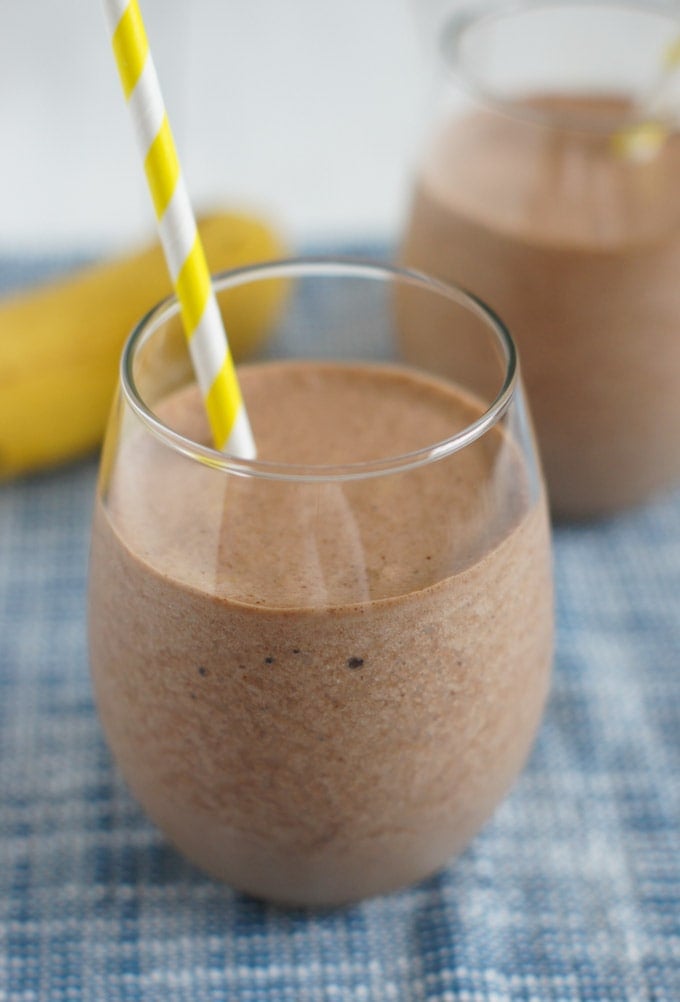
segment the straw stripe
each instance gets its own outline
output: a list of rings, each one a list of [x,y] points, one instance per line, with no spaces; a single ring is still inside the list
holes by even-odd
[[[212,385],[206,396],[206,406],[211,426],[222,443],[227,442],[234,426],[238,413],[238,407],[235,402],[238,392],[234,367],[229,356],[227,356]],[[231,401],[231,406],[228,410],[221,405],[223,400]]]
[[[114,32],[112,42],[118,69],[126,100],[130,95],[140,77],[149,53],[148,41],[137,0],[130,0]]]
[[[226,361],[230,364],[230,357],[227,344],[206,336],[215,322],[220,319],[219,309],[213,296],[207,302],[205,311],[189,342],[189,346],[200,372],[198,379],[204,398],[208,393]]]
[[[193,334],[201,319],[211,294],[211,286],[208,268],[198,234],[197,232],[192,248],[183,264],[175,283],[178,297],[180,301],[186,330],[188,337]]]
[[[256,452],[219,309],[213,292],[209,270],[192,211],[147,39],[138,0],[104,0],[116,62],[132,118],[158,223],[160,238],[178,299],[192,362],[203,397],[216,447],[252,459]]]
[[[241,455],[240,449],[243,442],[248,440],[253,441],[252,436],[252,432],[245,408],[241,407],[237,414],[232,426],[230,434],[226,438],[222,447],[222,451],[231,455]],[[255,458],[256,453],[253,451],[252,457]]]
[[[156,213],[157,220],[163,216],[169,204],[175,190],[180,173],[180,168],[167,114],[163,118],[160,128],[147,152],[144,165]]]
[[[677,38],[674,42],[669,45],[664,56],[664,67],[667,69],[673,69],[680,66],[680,38]]]
[[[143,156],[150,146],[161,127],[166,113],[154,65],[152,60],[148,59],[136,86],[128,99],[128,104],[138,148]]]
[[[192,249],[196,236],[196,225],[192,214],[184,212],[183,208],[188,204],[188,196],[185,190],[184,180],[180,174],[174,194],[164,216],[158,222],[159,234],[165,253],[166,261],[175,287],[182,266]]]

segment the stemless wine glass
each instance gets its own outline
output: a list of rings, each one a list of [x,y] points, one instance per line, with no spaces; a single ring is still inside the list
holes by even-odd
[[[441,32],[442,70],[416,178],[400,258],[406,264],[458,283],[484,299],[508,324],[517,342],[553,510],[560,517],[596,517],[642,502],[680,479],[680,133],[680,70],[677,65],[680,16],[677,9],[651,0],[637,5],[620,0],[492,0],[488,5],[459,4]],[[436,350],[423,342],[413,352]]]
[[[124,349],[120,386],[104,446],[93,531],[89,602],[91,666],[98,709],[112,751],[138,801],[174,844],[206,871],[253,895],[293,904],[336,904],[388,891],[430,874],[467,843],[508,789],[527,757],[545,702],[552,651],[551,565],[546,506],[510,335],[485,307],[461,291],[410,272],[357,261],[301,260],[252,267],[215,279],[227,330],[239,342],[250,306],[278,297],[282,305],[259,359],[238,369],[259,452],[252,462],[213,451],[173,299],[158,306],[136,328]],[[455,382],[403,364],[400,345],[436,316],[438,332],[461,357]]]

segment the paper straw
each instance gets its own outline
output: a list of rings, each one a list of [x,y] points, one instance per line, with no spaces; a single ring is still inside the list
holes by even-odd
[[[138,0],[103,0],[120,79],[131,116],[157,218],[160,238],[167,264],[178,300],[195,375],[203,397],[216,449],[244,458],[255,458],[256,451],[220,312],[213,290],[208,267],[181,170],[158,79],[151,55]]]
[[[613,150],[620,157],[639,162],[651,160],[659,153],[669,136],[669,127],[662,120],[668,118],[668,109],[664,107],[664,98],[667,97],[670,85],[680,68],[680,36],[666,47],[658,77],[642,107],[651,114],[649,118],[615,134],[613,138]]]

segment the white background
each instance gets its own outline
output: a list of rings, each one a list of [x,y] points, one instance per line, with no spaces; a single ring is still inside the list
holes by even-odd
[[[304,243],[370,239],[394,240],[399,234],[408,200],[409,186],[431,102],[435,68],[434,25],[454,9],[495,0],[140,0],[192,201],[198,210],[223,205],[254,209],[276,222],[293,249]],[[72,250],[99,251],[124,245],[155,231],[150,202],[113,60],[101,0],[0,0],[0,254]],[[532,38],[523,36],[515,47],[515,63],[536,50]],[[637,40],[632,36],[621,51],[636,52]],[[665,5],[677,12],[679,0],[665,0]]]
[[[198,208],[221,204],[251,207],[275,219],[292,243],[329,239],[391,237],[399,227],[433,68],[408,0],[140,0],[191,196]],[[112,57],[100,0],[0,0],[0,253],[117,246],[154,228],[148,196]],[[424,8],[441,0],[413,0]]]

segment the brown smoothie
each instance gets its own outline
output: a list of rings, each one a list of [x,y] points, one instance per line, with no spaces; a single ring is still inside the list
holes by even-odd
[[[546,697],[552,649],[551,573],[545,501],[530,486],[520,451],[500,427],[452,457],[413,470],[361,480],[304,483],[233,477],[200,467],[136,428],[119,454],[95,516],[90,583],[90,647],[96,700],[111,748],[138,800],[178,847],[205,870],[254,895],[289,903],[334,904],[388,891],[431,873],[468,842],[506,792],[528,756]],[[241,382],[261,460],[339,464],[395,455],[444,439],[479,415],[479,405],[447,384],[400,368],[312,363],[270,363],[241,370]],[[192,387],[163,400],[157,409],[165,422],[196,441],[208,441],[202,405]]]
[[[591,516],[637,503],[680,478],[680,137],[673,135],[656,155],[644,163],[612,153],[611,131],[628,106],[617,98],[580,99],[555,96],[526,101],[525,116],[483,110],[449,124],[438,134],[420,174],[401,256],[406,263],[463,286],[484,299],[503,318],[519,347],[522,369],[541,449],[552,507],[561,516]],[[410,347],[410,355],[446,373],[446,343],[439,332]]]

